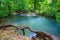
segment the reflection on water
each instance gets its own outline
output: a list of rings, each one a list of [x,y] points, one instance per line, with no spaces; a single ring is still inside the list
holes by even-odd
[[[60,30],[56,22],[56,20],[50,18],[40,17],[41,16],[37,17],[29,17],[17,16],[13,16],[13,17],[6,20],[5,23],[8,24],[18,25],[22,26],[26,26],[27,25],[34,30],[35,30],[39,31],[37,30],[47,32],[51,34],[56,35],[56,36],[60,34],[59,30]],[[29,30],[25,30],[26,36],[31,35],[31,31],[30,33]],[[19,32],[20,34],[20,31]]]

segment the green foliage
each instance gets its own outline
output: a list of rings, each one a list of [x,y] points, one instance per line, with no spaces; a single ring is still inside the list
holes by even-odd
[[[56,15],[56,19],[59,25],[60,25],[60,0],[57,0],[57,1],[56,5],[57,3],[56,8],[57,10]]]
[[[52,5],[53,2],[52,2],[52,0],[45,0],[41,2],[40,0],[39,2],[37,3],[37,10],[36,11],[38,10],[38,13],[40,13],[40,14],[44,14],[49,16],[54,16],[55,13],[56,12],[56,8],[55,5]],[[36,12],[37,13],[37,12]]]
[[[56,19],[60,26],[60,12],[59,12],[57,13],[56,14]]]
[[[8,15],[8,11],[7,10],[3,10],[1,11],[0,12],[0,18],[4,17]]]
[[[57,20],[56,18],[57,22],[59,22],[60,18],[59,20],[60,16],[59,18],[60,12],[59,13],[60,9],[60,0],[0,0],[0,18],[2,18],[6,16],[8,16],[9,13],[18,11],[27,12],[31,11],[32,10],[37,14],[45,15],[50,16],[55,16],[56,15]]]
[[[8,15],[9,11],[8,10],[8,5],[6,1],[2,0],[0,2],[1,2],[0,7],[0,18],[2,18]]]

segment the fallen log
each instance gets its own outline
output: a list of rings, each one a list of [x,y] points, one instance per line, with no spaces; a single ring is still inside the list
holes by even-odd
[[[28,27],[29,26],[23,27],[19,27],[12,25],[2,25],[1,27],[0,25],[0,30],[3,29],[5,30],[6,28],[13,27],[17,29],[15,30],[23,30],[23,35],[25,35],[25,34],[24,30],[27,29],[36,34],[36,36],[31,38],[34,40],[40,39],[39,40],[41,39],[39,38],[43,38],[43,40],[59,40],[59,39],[53,36],[51,36],[51,35],[41,31],[35,31]],[[46,39],[47,38],[49,39]]]
[[[6,28],[13,27],[17,29],[19,28],[13,25],[0,25],[0,30],[3,29],[5,30]]]
[[[23,31],[23,35],[25,35],[24,29],[27,29],[27,27],[23,27],[11,25],[0,25],[0,31],[1,29],[5,30],[9,28],[9,27],[13,27],[16,28],[15,32],[19,30],[22,30]]]
[[[44,32],[40,31],[35,31],[28,27],[23,28],[26,29],[27,29],[36,34],[35,38],[44,38],[44,40],[46,40],[45,36],[46,37],[50,39],[48,40],[53,40],[52,36]],[[34,37],[33,40],[35,40]]]

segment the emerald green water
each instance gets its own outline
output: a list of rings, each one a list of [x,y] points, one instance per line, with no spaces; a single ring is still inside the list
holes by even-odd
[[[35,17],[30,17],[24,16],[26,17],[22,16],[14,16],[10,18],[8,18],[5,22],[6,24],[10,24],[23,26],[28,26],[34,30],[35,30],[39,31],[37,30],[42,31],[58,36],[60,33],[60,29],[56,22],[56,20],[51,18],[47,18],[39,16]],[[26,36],[30,36],[33,35],[30,31],[26,30],[25,29]],[[22,32],[20,31],[18,32],[22,34]]]

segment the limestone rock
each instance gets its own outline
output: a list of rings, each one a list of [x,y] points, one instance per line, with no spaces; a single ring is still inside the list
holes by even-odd
[[[8,29],[6,30],[0,30],[0,40],[31,40],[33,39],[23,36],[19,35],[18,33],[13,30]]]

